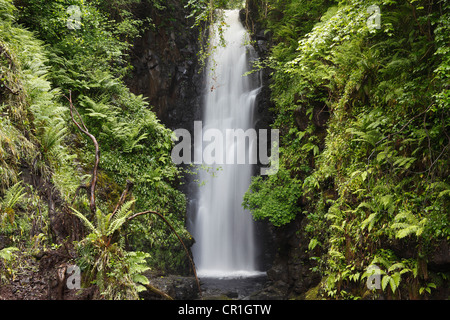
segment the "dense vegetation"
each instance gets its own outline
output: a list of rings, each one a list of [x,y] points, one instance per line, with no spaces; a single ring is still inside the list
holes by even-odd
[[[10,254],[18,248],[31,255],[37,251],[58,248],[63,242],[76,240],[74,262],[80,266],[88,284],[92,281],[98,285],[101,294],[107,298],[136,298],[137,282],[147,281],[137,274],[151,267],[166,269],[185,269],[185,253],[177,247],[178,241],[164,223],[155,216],[145,215],[125,223],[132,213],[152,209],[162,214],[187,241],[190,237],[184,228],[185,196],[177,189],[179,170],[171,163],[172,132],[161,124],[143,97],[131,93],[124,81],[131,68],[128,58],[131,41],[146,29],[155,27],[150,19],[144,20],[135,19],[131,11],[132,5],[139,2],[131,0],[106,1],[18,1],[15,7],[11,0],[1,0],[0,5],[0,65],[1,69],[0,96],[1,109],[0,126],[0,173],[1,177],[0,204],[1,248],[5,247],[0,260],[2,281],[14,277],[14,268],[2,268],[6,261],[16,260],[16,268],[22,262]],[[82,122],[98,142],[100,152],[95,204],[92,211],[89,195],[95,158],[95,149],[91,139],[75,126],[69,111],[69,96]],[[95,224],[83,229],[74,213]],[[163,3],[156,0],[151,3],[155,10],[165,11]],[[128,192],[125,199],[119,199],[127,185],[132,185],[132,192]],[[124,205],[112,216],[118,203]],[[77,11],[69,6],[77,6]]]
[[[270,85],[274,119],[273,128],[281,129],[279,170],[275,175],[254,178],[242,204],[257,218],[268,221],[275,227],[284,226],[300,218],[308,220],[303,232],[309,239],[308,248],[314,267],[311,272],[321,275],[320,297],[341,299],[384,296],[388,298],[427,298],[448,284],[449,271],[429,271],[429,265],[438,247],[449,240],[449,157],[450,5],[445,0],[263,0],[246,0],[246,9],[271,42],[270,52],[258,65],[271,70]],[[0,285],[8,282],[32,259],[38,259],[45,253],[65,251],[71,257],[69,262],[81,266],[85,287],[94,284],[100,289],[97,298],[135,299],[148,280],[141,274],[149,268],[172,271],[189,270],[184,252],[172,232],[157,215],[132,215],[149,210],[157,212],[167,219],[185,242],[192,241],[184,226],[186,198],[178,189],[181,171],[171,162],[172,132],[160,123],[144,97],[131,93],[124,83],[132,68],[129,59],[132,41],[149,28],[158,28],[150,18],[139,19],[134,16],[133,6],[144,2],[160,14],[172,10],[168,1],[154,0],[50,0],[0,0]],[[200,28],[200,42],[216,8],[236,7],[243,1],[182,0],[181,4],[191,12],[192,25]],[[372,274],[371,264],[380,267],[381,289],[369,291],[365,282]],[[377,5],[381,11],[381,28],[375,28],[367,24],[373,13],[367,11],[368,5]],[[99,164],[94,209],[91,201],[92,171],[98,158]],[[96,138],[101,154],[97,159],[93,140],[75,125],[75,120]],[[201,61],[208,53],[199,52]]]
[[[396,1],[367,1],[285,0],[281,1],[249,1],[247,9],[257,11],[259,22],[271,34],[274,45],[264,65],[273,70],[271,87],[275,118],[273,127],[281,130],[279,172],[267,178],[255,177],[243,203],[259,219],[267,219],[276,226],[282,226],[299,217],[306,217],[308,223],[305,230],[310,240],[308,248],[316,264],[313,271],[322,275],[321,295],[330,298],[359,298],[367,295],[366,280],[376,271],[369,265],[377,265],[380,269],[381,290],[373,292],[392,298],[425,298],[437,288],[446,286],[449,272],[429,272],[427,267],[437,247],[449,240],[449,133],[450,19],[449,4],[445,1],[400,0]],[[372,12],[368,12],[369,5],[377,5],[382,13],[380,29],[370,26]]]

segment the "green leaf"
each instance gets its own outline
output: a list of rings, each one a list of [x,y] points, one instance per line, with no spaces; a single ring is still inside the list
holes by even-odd
[[[150,283],[148,278],[145,276],[140,274],[137,274],[133,275],[133,281],[137,283],[143,284],[146,285],[144,284],[148,284]]]
[[[373,213],[369,215],[369,217],[364,220],[361,225],[361,229],[363,229],[367,227],[368,224],[369,226],[368,230],[369,230],[370,232],[373,227],[377,213]]]
[[[388,272],[392,272],[394,270],[399,269],[403,269],[405,267],[404,264],[399,262],[400,263],[396,263],[389,267]]]
[[[400,284],[401,276],[399,272],[397,272],[393,274],[390,281],[391,288],[394,293]]]
[[[368,173],[369,172],[365,171],[363,173],[362,171],[361,178],[362,176],[362,181],[365,181],[367,177]]]
[[[385,291],[386,288],[388,283],[390,282],[391,278],[389,275],[384,275],[381,282],[382,286],[382,290]]]
[[[19,251],[19,249],[15,247],[8,247],[1,250],[0,251],[0,258],[6,260],[6,261],[10,261],[12,257],[13,252],[18,251]]]
[[[319,243],[319,241],[317,239],[313,238],[312,238],[309,243],[308,248],[309,250],[313,250]]]
[[[96,228],[95,227],[83,214],[79,212],[75,209],[74,208],[70,208],[72,211],[72,213],[82,220],[82,221],[88,229],[92,232],[97,232]]]

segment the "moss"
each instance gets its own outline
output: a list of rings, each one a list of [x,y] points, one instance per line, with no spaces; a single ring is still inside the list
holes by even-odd
[[[305,300],[320,300],[321,298],[319,294],[319,292],[321,284],[319,283],[318,285],[308,290],[305,295]]]

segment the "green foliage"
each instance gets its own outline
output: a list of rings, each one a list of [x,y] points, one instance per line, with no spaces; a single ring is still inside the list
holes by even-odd
[[[103,214],[101,210],[97,208],[96,217],[96,221],[94,225],[86,216],[74,209],[72,211],[84,224],[91,233],[85,239],[78,243],[78,250],[80,257],[80,265],[86,273],[86,281],[97,284],[103,297],[107,299],[138,299],[138,292],[142,290],[141,284],[148,284],[148,279],[140,274],[149,269],[145,260],[151,256],[148,253],[138,252],[126,252],[121,244],[114,240],[115,236],[132,212],[130,209],[134,201],[128,201],[122,205],[116,213]]]
[[[0,226],[3,228],[7,221],[12,224],[14,221],[14,212],[15,214],[14,208],[19,201],[24,197],[25,193],[23,192],[25,188],[22,185],[20,181],[6,191],[4,198],[0,202]]]
[[[14,253],[15,251],[19,251],[19,249],[15,247],[8,247],[1,250],[0,251],[0,284],[8,280],[12,275],[13,277],[14,270],[11,263],[14,258]]]
[[[43,175],[53,172],[53,181],[65,196],[74,191],[77,183],[75,174],[71,164],[72,157],[64,143],[67,132],[65,126],[64,113],[68,110],[57,103],[58,89],[52,89],[48,79],[49,71],[46,65],[48,61],[42,41],[37,40],[32,33],[17,25],[13,18],[1,22],[0,41],[4,49],[3,53],[2,74],[5,70],[5,80],[11,88],[15,88],[16,94],[7,95],[3,109],[6,113],[6,117],[1,119],[1,132],[0,136],[6,142],[1,144],[6,156],[1,156],[3,163],[1,170],[3,178],[2,185],[7,187],[10,182],[17,182],[17,177],[19,173],[18,165],[21,160],[34,164],[32,169]]]
[[[13,125],[11,123],[10,119],[1,117],[0,121],[0,188],[3,190],[11,185],[11,183],[17,183],[18,181],[19,168],[20,160],[32,156],[35,151],[34,145]]]
[[[7,247],[9,248],[5,248],[1,250],[0,251],[0,259],[2,259],[6,261],[10,261],[12,259],[14,250],[15,251],[18,251],[19,249],[15,247]]]
[[[120,195],[120,188],[125,185],[127,179],[134,181],[133,193],[136,210],[141,211],[151,208],[160,212],[171,212],[171,221],[177,221],[177,231],[183,233],[184,226],[185,198],[175,187],[180,172],[171,161],[170,154],[173,145],[172,132],[161,124],[142,96],[131,93],[122,79],[130,69],[128,62],[128,51],[131,42],[143,29],[139,27],[145,22],[134,19],[129,8],[138,1],[115,1],[108,7],[104,2],[64,1],[50,1],[44,5],[41,1],[27,0],[21,13],[21,21],[32,29],[39,31],[39,36],[52,46],[48,48],[50,71],[49,78],[55,87],[59,88],[64,93],[71,91],[74,102],[90,132],[97,138],[101,151],[100,165],[102,177],[98,190],[98,199],[111,208],[116,200],[112,195]],[[133,222],[130,227],[132,232],[130,246],[147,251],[152,248],[144,245],[155,232],[165,239],[165,227],[159,224],[141,223]],[[67,120],[67,109],[65,127],[69,126],[77,136],[78,147],[74,151],[86,174],[92,169],[93,145]],[[66,8],[70,5],[78,5],[81,11],[81,29],[69,30],[66,25],[67,17]],[[54,132],[50,132],[49,143],[63,135],[55,125]],[[157,10],[163,10],[163,3],[159,1],[151,1]],[[150,231],[151,227],[159,229]]]
[[[244,208],[251,210],[255,219],[268,219],[274,226],[281,226],[293,220],[298,212],[299,208],[297,202],[301,195],[301,186],[297,181],[292,181],[289,177],[289,172],[283,168],[280,168],[276,175],[270,175],[267,180],[263,180],[260,176],[253,179],[249,191],[251,193],[246,193],[244,197]]]
[[[89,129],[97,138],[102,152],[97,199],[100,210],[95,223],[85,218],[91,224],[88,228],[92,233],[80,243],[80,261],[96,262],[94,269],[89,263],[84,266],[91,276],[87,281],[97,281],[106,298],[137,298],[137,292],[143,288],[136,284],[146,282],[139,274],[148,267],[149,253],[128,252],[124,251],[124,240],[118,231],[128,215],[132,204],[135,210],[152,209],[164,212],[171,212],[170,217],[179,233],[189,236],[184,227],[185,197],[176,189],[180,172],[171,161],[172,132],[161,124],[143,97],[131,93],[123,80],[130,70],[128,51],[134,41],[151,21],[136,19],[131,9],[141,1],[135,0],[98,1],[68,0],[41,1],[24,0],[16,10],[11,0],[0,0],[0,195],[2,200],[1,211],[2,236],[7,235],[11,241],[28,239],[35,248],[45,239],[51,239],[51,231],[46,200],[29,185],[19,183],[22,169],[26,168],[25,177],[38,177],[52,188],[52,194],[61,196],[61,203],[71,203],[82,213],[86,207],[86,199],[75,193],[92,171],[93,146],[73,125],[64,95],[71,91],[77,109]],[[144,246],[151,236],[158,235],[162,241],[173,242],[173,237],[167,237],[166,227],[158,223],[148,223],[138,219],[128,227],[130,232],[128,247],[148,251],[157,250],[157,241],[151,248]],[[127,179],[135,181],[131,200],[109,221],[102,212],[112,211]],[[77,16],[68,6],[77,6],[80,10],[80,23],[75,23],[76,28],[69,28],[67,23]],[[149,3],[157,10],[165,10],[166,2],[154,0]],[[26,199],[20,206],[14,204],[19,198]],[[112,245],[104,241],[108,237]]]
[[[361,278],[370,262],[380,264],[382,290],[392,298],[401,297],[408,285],[410,298],[429,292],[435,283],[427,281],[423,263],[438,242],[449,238],[448,193],[449,98],[448,91],[449,60],[448,41],[448,6],[443,0],[434,5],[428,1],[372,1],[381,8],[381,29],[370,29],[367,25],[367,1],[350,0],[337,3],[329,1],[309,1],[309,11],[299,8],[301,1],[267,1],[266,11],[260,11],[264,24],[273,34],[275,45],[265,64],[273,69],[271,88],[275,118],[273,127],[280,129],[280,162],[284,171],[282,183],[277,185],[278,176],[254,179],[245,198],[245,203],[257,218],[265,218],[277,225],[287,224],[303,212],[310,223],[305,229],[310,237],[309,250],[314,252],[318,270],[324,277],[324,291],[330,298],[361,298],[366,292]],[[393,241],[403,243],[416,253],[412,259],[391,254],[382,261],[380,255]],[[280,201],[278,188],[291,196]]]

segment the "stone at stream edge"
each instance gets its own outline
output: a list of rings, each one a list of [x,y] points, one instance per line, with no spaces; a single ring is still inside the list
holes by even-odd
[[[195,277],[189,277],[174,275],[168,275],[166,276],[159,276],[155,277],[147,276],[149,279],[151,285],[164,292],[176,300],[191,300],[199,298],[199,292],[196,281]],[[147,291],[141,292],[140,295],[144,300],[158,300],[163,299],[161,296],[148,290]]]

